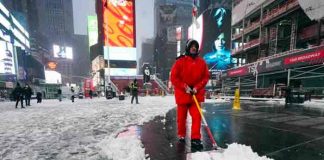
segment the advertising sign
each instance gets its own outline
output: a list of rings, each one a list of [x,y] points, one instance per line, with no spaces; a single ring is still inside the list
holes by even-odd
[[[61,74],[55,71],[50,71],[46,70],[45,73],[45,77],[46,83],[51,84],[60,84],[62,83],[62,79]]]
[[[182,27],[180,26],[181,27],[177,27],[176,30],[176,40],[179,41],[182,39]]]
[[[322,60],[323,63],[324,55],[324,49],[321,50],[318,50],[311,52],[298,55],[288,57],[284,59],[284,62],[285,66],[294,64],[303,62],[306,63],[308,62],[313,63],[319,60]]]
[[[171,5],[167,4],[169,5],[161,5],[159,11],[160,15],[160,19],[162,22],[162,23],[170,25],[170,24],[174,24],[176,21],[176,16],[177,10],[176,5]]]
[[[0,74],[16,74],[15,68],[14,57],[13,49],[13,45],[4,41],[0,41]]]
[[[136,47],[135,40],[135,0],[127,0],[122,1],[118,0],[106,0],[103,4],[103,23],[104,41],[104,45],[108,46],[119,47]]]
[[[204,23],[203,21],[203,17],[201,14],[197,19],[195,23],[190,25],[188,29],[188,39],[196,39],[194,40],[198,41],[199,45],[202,46],[203,36],[203,27]],[[200,48],[201,50],[201,47]]]
[[[110,75],[113,76],[135,76],[137,75],[137,71],[135,67],[135,69],[129,68],[110,68]]]
[[[291,55],[288,55],[271,59],[260,60],[260,61],[244,66],[234,69],[228,70],[227,72],[227,76],[230,77],[241,76],[250,75],[254,75],[257,73],[263,73],[291,68],[305,66],[307,65],[320,64],[324,62],[324,48],[322,47],[321,47],[317,49],[312,49],[295,53]]]
[[[51,70],[56,70],[57,66],[57,63],[52,61],[51,61],[47,63],[47,67]]]
[[[93,72],[97,72],[99,70],[104,68],[105,67],[105,63],[104,59],[102,55],[100,55],[96,57],[92,62],[92,70]]]
[[[231,11],[223,8],[214,8],[208,10],[203,13],[203,32],[202,36],[203,42],[201,45],[200,53],[209,66],[209,69],[225,70],[231,67],[230,41],[231,39]]]
[[[89,97],[89,92],[90,90],[94,91],[94,89],[93,80],[91,79],[85,79],[84,82],[83,86],[84,92],[85,97]]]
[[[108,60],[132,60],[136,61],[137,57],[136,59],[137,54],[136,52],[136,48],[117,47],[110,47],[104,46],[104,59]]]
[[[73,51],[72,47],[65,46],[61,46],[53,44],[55,45],[53,45],[53,49],[54,57],[57,58],[72,59],[73,59]]]
[[[97,16],[88,16],[88,33],[89,43],[89,47],[97,43],[98,41],[98,25]]]

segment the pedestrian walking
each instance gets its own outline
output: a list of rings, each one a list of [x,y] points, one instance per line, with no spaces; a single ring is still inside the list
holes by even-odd
[[[42,93],[41,92],[37,92],[36,95],[37,103],[41,103],[42,101]]]
[[[21,88],[20,84],[17,82],[15,89],[13,91],[13,93],[12,93],[16,101],[15,109],[16,108],[17,108],[19,101],[21,102],[21,108],[25,108],[23,105],[23,88]]]
[[[132,92],[131,104],[133,104],[133,101],[135,97],[136,103],[137,104],[139,104],[138,99],[138,83],[136,77],[131,85],[131,94]]]
[[[31,88],[27,83],[24,89],[25,101],[26,106],[31,106],[30,103],[31,97],[33,93],[32,89]]]
[[[291,103],[291,90],[292,90],[290,86],[288,86],[285,90],[285,104],[288,105],[286,104]]]
[[[199,103],[204,101],[205,87],[209,79],[209,73],[208,68],[206,63],[199,55],[199,45],[197,41],[193,40],[188,40],[186,44],[185,54],[178,57],[171,70],[171,81],[174,86],[175,92],[175,98],[177,105],[177,131],[178,139],[179,143],[184,143],[186,134],[186,123],[188,110],[192,118],[191,143],[192,148],[196,150],[202,150],[203,146],[202,146],[200,129],[201,127],[201,116],[193,99],[193,94],[195,95]]]
[[[93,96],[93,92],[90,88],[89,92],[89,96],[91,100]]]
[[[109,84],[108,82],[108,86],[106,88],[106,92],[105,93],[106,99],[112,99],[113,97],[113,89],[110,82]]]
[[[57,91],[58,99],[61,103],[62,99],[62,91],[59,87]]]
[[[71,96],[71,101],[74,102],[75,97],[74,93],[75,91],[73,87],[72,86],[70,90],[72,95]]]

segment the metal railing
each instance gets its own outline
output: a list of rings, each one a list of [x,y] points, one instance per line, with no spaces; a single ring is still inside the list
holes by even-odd
[[[153,79],[154,79],[156,83],[157,81],[157,83],[161,89],[163,89],[166,94],[169,94],[168,87],[164,84],[162,80],[161,80],[156,76],[154,75]]]

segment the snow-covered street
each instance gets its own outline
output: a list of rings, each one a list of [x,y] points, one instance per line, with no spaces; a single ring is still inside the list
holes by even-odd
[[[150,159],[151,156],[146,152],[145,144],[143,145],[140,137],[142,133],[137,133],[137,128],[132,126],[146,125],[144,122],[149,122],[158,116],[162,117],[162,125],[163,130],[168,127],[166,124],[166,114],[171,110],[175,108],[174,96],[167,96],[163,97],[139,97],[140,104],[130,104],[130,98],[128,97],[122,101],[115,99],[108,100],[104,98],[84,99],[77,99],[74,103],[66,99],[61,102],[57,100],[45,100],[42,104],[38,104],[33,100],[30,107],[23,109],[19,107],[15,110],[14,102],[0,102],[0,159],[9,160],[85,160],[139,160]],[[238,160],[244,157],[248,160],[253,159],[269,159],[252,150],[251,146],[247,144],[237,144],[237,140],[233,140],[222,153],[198,152],[192,154],[191,160],[209,160],[213,159]],[[229,115],[232,111],[225,108],[226,105],[231,105],[229,101],[209,99],[209,113],[204,109],[205,114],[214,118],[221,118],[224,122],[222,127],[227,126],[224,115]],[[266,106],[274,108],[270,102],[252,102],[249,101],[244,103],[252,109],[262,108]],[[271,117],[268,112],[243,111],[238,113],[232,112],[239,117],[246,115],[262,114]],[[216,121],[221,122],[218,120],[212,120],[210,127],[217,127]],[[245,133],[248,139],[248,133],[260,134],[255,131],[251,130]],[[160,138],[168,141],[164,135],[158,135],[154,138]],[[158,147],[170,147],[169,150],[176,150],[176,148],[172,145]],[[305,107],[317,105],[305,103]],[[172,144],[176,143],[177,140],[168,142]],[[171,122],[176,126],[176,121]],[[239,126],[243,124],[234,123]],[[216,111],[219,115],[215,116]],[[130,132],[122,132],[127,130]],[[281,116],[288,116],[284,114]]]
[[[32,106],[25,109],[14,109],[14,102],[4,102],[0,103],[0,159],[9,160],[19,160],[52,159],[64,160],[71,159],[118,159],[120,158],[127,159],[127,151],[118,158],[109,151],[104,151],[114,137],[128,126],[132,124],[140,124],[153,118],[158,115],[162,115],[174,107],[174,102],[173,97],[146,97],[139,99],[140,104],[130,104],[129,98],[122,102],[117,99],[107,100],[105,98],[95,99],[76,99],[75,104],[68,100],[60,102],[57,100],[46,100],[39,104],[34,101],[31,104]],[[144,149],[141,153],[136,153],[140,157],[144,156]],[[130,159],[139,159],[135,157]]]

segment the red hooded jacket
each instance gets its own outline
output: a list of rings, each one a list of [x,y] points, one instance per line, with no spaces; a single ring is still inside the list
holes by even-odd
[[[189,56],[183,56],[176,60],[176,61],[172,68],[171,73],[171,81],[174,86],[175,90],[175,96],[177,105],[178,104],[187,104],[194,103],[193,99],[191,94],[186,93],[186,85],[197,89],[196,97],[199,102],[204,102],[205,87],[209,79],[209,72],[208,67],[205,61],[200,57],[193,58]]]

